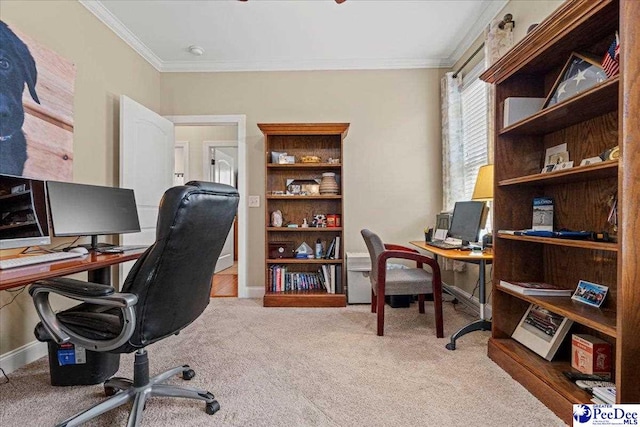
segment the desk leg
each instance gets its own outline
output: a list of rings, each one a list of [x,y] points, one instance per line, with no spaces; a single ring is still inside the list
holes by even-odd
[[[479,264],[479,292],[480,314],[480,319],[469,324],[459,330],[451,336],[450,341],[445,347],[449,350],[456,350],[456,340],[462,336],[468,333],[479,330],[491,330],[491,322],[485,319],[486,289],[485,275],[486,263],[483,259]]]
[[[94,283],[109,285],[111,285],[111,269],[110,265],[105,267],[88,271],[88,281]]]

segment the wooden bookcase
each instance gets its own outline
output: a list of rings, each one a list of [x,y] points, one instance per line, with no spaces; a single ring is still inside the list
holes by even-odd
[[[271,273],[273,266],[284,266],[290,272],[315,273],[323,265],[333,266],[344,291],[345,272],[343,266],[344,243],[343,180],[343,143],[349,127],[349,123],[309,123],[301,124],[292,123],[288,124],[257,124],[265,137],[265,295],[263,301],[264,307],[346,307],[346,297],[344,292],[329,293],[325,290],[291,290],[274,292],[272,286]],[[289,242],[294,249],[304,242],[315,249],[316,242],[319,238],[326,249],[336,237],[340,237],[340,249],[335,259],[271,258],[269,249],[271,243],[282,242]],[[321,179],[324,172],[333,172],[339,187],[338,195],[291,195],[273,194],[277,192],[286,192],[287,180],[306,180]],[[305,218],[310,226],[314,215],[340,215],[340,227],[301,227]],[[285,153],[296,158],[294,164],[280,164],[272,161],[272,152]],[[273,227],[271,223],[271,214],[277,210],[282,212],[285,223],[283,227]],[[316,156],[321,161],[316,163],[302,163],[302,156]],[[286,223],[298,224],[297,228],[287,228]],[[336,163],[328,163],[329,158],[340,160]]]
[[[570,425],[573,403],[590,403],[591,396],[566,379],[561,372],[570,370],[570,333],[593,334],[611,343],[615,360],[614,376],[618,403],[638,403],[640,398],[640,289],[637,242],[640,224],[637,219],[640,206],[636,188],[640,174],[639,139],[640,93],[638,89],[639,45],[637,23],[640,19],[640,2],[629,0],[568,0],[480,77],[495,86],[495,149],[494,230],[514,230],[532,228],[532,198],[546,196],[554,197],[554,229],[607,231],[608,198],[618,191],[618,242],[603,242],[497,234],[494,240],[494,270],[492,300],[493,326],[488,348],[489,356]],[[572,52],[590,53],[602,58],[618,29],[621,38],[620,74],[596,85],[588,90],[542,110],[532,116],[502,128],[503,104],[506,97],[547,97]],[[574,320],[572,329],[552,362],[548,362],[510,337],[530,302]],[[593,308],[564,297],[527,297],[498,287],[499,280],[543,281],[574,289],[580,279],[609,286],[609,292],[602,308]],[[574,168],[541,175],[546,149],[566,141]],[[616,145],[620,146],[621,159],[579,167],[581,159],[595,156]]]

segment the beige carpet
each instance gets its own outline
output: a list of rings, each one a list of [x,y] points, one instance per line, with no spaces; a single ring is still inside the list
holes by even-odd
[[[458,340],[458,349],[452,352],[443,348],[448,339],[435,339],[432,306],[427,303],[427,315],[418,315],[416,307],[387,310],[386,336],[375,336],[375,316],[363,305],[337,309],[262,308],[260,300],[214,299],[201,317],[179,335],[149,347],[152,375],[186,362],[196,370],[196,376],[189,384],[176,377],[171,381],[208,389],[215,394],[223,409],[214,415],[207,415],[201,402],[153,397],[147,405],[142,426],[456,426],[564,426],[558,418],[485,356],[488,332],[474,332]],[[0,423],[3,427],[51,425],[102,399],[102,386],[91,386],[58,388],[49,385],[47,362],[44,358],[10,374],[11,383],[0,386]],[[449,335],[472,319],[468,314],[456,311],[448,302],[445,306],[445,334]],[[126,407],[103,415],[90,425],[103,426],[126,425]],[[123,355],[119,375],[130,377],[132,369],[132,355]]]

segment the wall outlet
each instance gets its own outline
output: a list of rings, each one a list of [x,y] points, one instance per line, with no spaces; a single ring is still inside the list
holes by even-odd
[[[251,207],[260,207],[260,196],[256,195],[250,195],[248,198],[248,206]]]

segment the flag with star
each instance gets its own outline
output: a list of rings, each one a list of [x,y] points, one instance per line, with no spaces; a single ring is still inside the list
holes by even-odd
[[[607,75],[598,61],[590,57],[576,53],[572,53],[571,57],[564,67],[545,104],[546,107],[556,104],[587,90],[607,79]]]
[[[605,54],[602,62],[602,66],[608,78],[615,76],[619,73],[619,54],[620,48],[619,37],[616,32],[616,37]]]

